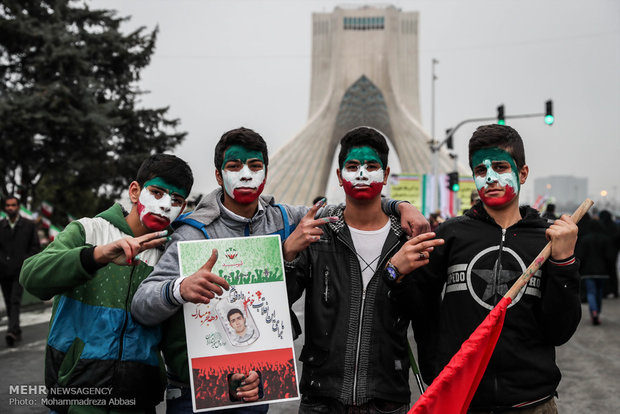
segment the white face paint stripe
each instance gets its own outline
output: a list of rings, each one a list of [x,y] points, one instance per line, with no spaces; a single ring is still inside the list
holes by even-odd
[[[265,178],[265,170],[263,169],[256,171],[250,170],[248,166],[244,165],[240,171],[234,171],[222,170],[222,177],[224,182],[224,186],[226,191],[230,197],[234,198],[234,190],[241,187],[257,189],[263,182]]]
[[[342,178],[347,181],[354,185],[367,185],[374,182],[383,183],[384,179],[384,170],[380,169],[373,171],[369,172],[367,169],[367,164],[363,164],[365,165],[358,166],[357,169],[352,171],[345,168],[341,173]]]
[[[504,187],[507,185],[511,187],[516,190],[518,189],[517,184],[517,179],[516,174],[512,171],[508,173],[498,174],[493,170],[491,161],[487,159],[483,161],[486,168],[486,172],[485,176],[475,176],[475,183],[478,190],[486,187],[490,184],[497,181],[500,186]]]
[[[158,215],[166,218],[171,222],[181,213],[181,206],[175,207],[172,206],[172,199],[170,195],[165,192],[160,199],[156,199],[154,195],[146,188],[143,188],[140,194],[139,199],[140,202],[144,207],[140,215],[141,221],[147,213],[149,213]]]

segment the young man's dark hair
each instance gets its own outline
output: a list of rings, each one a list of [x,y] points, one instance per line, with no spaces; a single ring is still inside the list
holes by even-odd
[[[384,135],[379,131],[370,127],[357,127],[347,132],[341,140],[341,146],[338,158],[339,168],[342,168],[347,155],[352,147],[368,146],[374,149],[377,153],[382,163],[383,168],[387,167],[389,149]]]
[[[496,147],[506,150],[513,158],[519,170],[526,164],[524,148],[522,139],[517,131],[510,126],[495,124],[490,124],[478,127],[472,136],[469,142],[469,164],[473,170],[472,157],[478,150],[485,148]]]
[[[230,310],[227,315],[227,320],[231,321],[230,320],[231,316],[237,313],[240,314],[245,320],[245,317],[241,311],[242,310],[236,309],[238,308],[234,308]]]
[[[138,171],[136,180],[142,188],[147,181],[157,177],[161,178],[169,184],[180,188],[186,191],[188,195],[193,185],[193,174],[188,164],[183,160],[171,154],[155,154],[146,159],[141,165]]]
[[[215,147],[214,162],[215,166],[218,171],[221,171],[222,166],[226,149],[233,145],[239,145],[250,150],[256,150],[262,152],[264,166],[267,167],[269,162],[267,145],[263,138],[256,132],[247,128],[242,127],[228,131],[223,134],[220,140]]]

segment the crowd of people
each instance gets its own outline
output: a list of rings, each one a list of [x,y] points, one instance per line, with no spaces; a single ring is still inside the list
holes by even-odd
[[[285,362],[267,362],[261,361],[248,365],[242,366],[214,367],[198,369],[193,369],[193,376],[196,404],[199,409],[239,404],[239,401],[231,391],[231,378],[230,373],[255,371],[259,377],[259,391],[262,400],[273,401],[297,396],[297,388],[294,362],[292,359]]]
[[[606,279],[612,296],[618,296],[614,257],[618,252],[618,231],[605,211],[576,225],[569,215],[545,218],[534,208],[519,205],[519,196],[529,174],[522,138],[512,127],[492,124],[479,127],[470,138],[468,158],[477,189],[470,208],[462,216],[446,219],[433,215],[432,224],[411,204],[380,196],[390,174],[387,137],[372,127],[356,127],[342,136],[336,174],[347,203],[329,207],[323,198],[310,207],[281,204],[262,192],[268,176],[269,157],[265,140],[252,129],[238,128],[224,133],[215,148],[214,165],[218,188],[203,197],[192,212],[182,216],[194,181],[188,164],[174,155],[156,154],[145,160],[128,188],[130,210],[117,203],[95,217],[73,221],[41,253],[30,238],[31,228],[14,214],[17,199],[9,196],[4,203],[8,218],[0,223],[1,280],[6,302],[12,304],[16,284],[42,300],[55,300],[46,349],[45,382],[49,390],[95,387],[111,389],[106,407],[88,407],[89,412],[152,412],[165,396],[167,413],[191,413],[193,396],[200,407],[216,407],[212,401],[237,401],[226,413],[265,413],[269,408],[267,401],[295,395],[293,361],[277,365],[257,364],[193,370],[196,394],[192,394],[182,304],[207,303],[231,288],[226,280],[211,271],[219,256],[216,250],[200,269],[183,279],[180,274],[177,245],[181,241],[280,234],[282,241],[289,305],[304,297],[305,324],[303,328],[291,310],[294,338],[304,331],[299,413],[333,412],[406,413],[411,405],[407,328],[413,326],[422,376],[429,385],[473,331],[550,240],[550,258],[510,306],[501,335],[471,402],[470,413],[553,413],[561,374],[555,360],[555,348],[571,339],[581,319],[580,277],[585,281],[592,322],[599,325]],[[11,321],[6,344],[19,341],[18,311],[6,308]],[[53,412],[83,412],[84,407],[64,403],[50,406]],[[245,336],[243,319],[232,313],[228,320]],[[118,399],[136,401],[132,407],[116,405]]]

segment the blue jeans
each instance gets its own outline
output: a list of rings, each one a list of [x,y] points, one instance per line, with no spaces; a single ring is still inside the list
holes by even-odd
[[[181,392],[181,396],[173,399],[166,399],[166,414],[193,414],[191,394],[191,388],[182,388]],[[220,414],[262,414],[267,413],[269,406],[267,403],[262,405],[248,406],[241,406],[236,408],[232,408],[220,410],[209,411],[209,413]]]
[[[591,312],[595,311],[597,314],[601,313],[602,309],[603,285],[604,279],[600,278],[585,278],[584,281],[586,288],[587,297],[589,308]]]

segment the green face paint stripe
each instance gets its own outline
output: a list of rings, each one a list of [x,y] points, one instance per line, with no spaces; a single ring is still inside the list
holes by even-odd
[[[383,169],[384,166],[376,151],[368,146],[362,147],[356,147],[352,148],[347,155],[341,168],[343,168],[346,163],[352,160],[356,160],[363,164],[367,161],[373,161],[379,163]]]
[[[256,150],[250,150],[240,145],[232,145],[225,151],[223,163],[221,167],[223,170],[225,164],[230,161],[235,161],[239,160],[244,164],[250,159],[258,159],[264,163],[263,155],[260,151]]]
[[[175,193],[185,198],[187,198],[188,195],[186,191],[178,187],[169,184],[160,177],[156,177],[144,183],[144,187],[152,185],[169,190],[170,194]]]
[[[477,151],[473,154],[472,159],[472,164],[474,168],[479,165],[482,164],[485,159],[492,161],[506,161],[510,164],[512,169],[515,174],[518,174],[518,169],[515,162],[513,158],[509,153],[502,149],[495,147],[491,148],[485,148]]]

